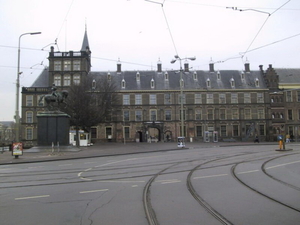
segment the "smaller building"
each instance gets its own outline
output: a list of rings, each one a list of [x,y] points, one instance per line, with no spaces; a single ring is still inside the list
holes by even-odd
[[[82,146],[90,146],[91,144],[89,136],[89,133],[85,132],[82,130],[80,130],[79,133],[79,145]],[[76,146],[76,141],[77,139],[76,132],[75,130],[71,130],[70,133],[70,144],[74,146]]]

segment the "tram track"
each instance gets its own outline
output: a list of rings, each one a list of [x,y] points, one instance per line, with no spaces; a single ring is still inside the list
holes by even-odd
[[[270,196],[252,187],[245,182],[241,179],[239,177],[235,171],[237,166],[244,162],[242,162],[234,164],[231,168],[231,173],[234,178],[240,183],[254,192],[272,201],[284,206],[293,210],[297,212],[300,212],[300,209],[297,208],[289,205]]]

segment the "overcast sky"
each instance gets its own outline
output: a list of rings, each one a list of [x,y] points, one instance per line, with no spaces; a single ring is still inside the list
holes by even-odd
[[[158,59],[162,62],[163,69],[179,69],[179,63],[169,64],[176,53],[182,58],[196,55],[197,61],[190,62],[190,66],[197,70],[208,70],[208,65],[211,59],[215,63],[215,69],[222,70],[243,70],[246,58],[249,62],[251,70],[258,70],[258,66],[263,64],[266,69],[270,63],[276,68],[300,68],[300,0],[157,0],[150,1],[140,0],[40,0],[0,0],[0,58],[0,75],[1,83],[0,100],[1,106],[0,121],[7,120],[13,120],[15,112],[17,65],[18,39],[21,34],[31,32],[43,32],[39,35],[26,35],[21,38],[21,87],[31,85],[48,63],[47,59],[51,45],[55,46],[55,51],[80,51],[86,25],[92,57],[92,71],[115,71],[118,57],[122,63],[122,70],[155,70]],[[237,7],[236,11],[226,7]]]

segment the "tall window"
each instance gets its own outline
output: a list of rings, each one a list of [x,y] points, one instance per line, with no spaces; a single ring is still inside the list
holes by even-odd
[[[135,110],[135,121],[142,121],[142,111],[141,110],[137,110],[136,112]]]
[[[79,85],[80,83],[80,75],[74,75],[73,77],[73,81],[74,85]]]
[[[264,97],[263,93],[257,93],[257,102],[260,103],[264,103]]]
[[[54,71],[61,71],[61,61],[54,61]]]
[[[219,94],[219,103],[222,104],[226,104],[226,95],[224,94]]]
[[[139,82],[140,82],[140,73],[138,71],[136,74],[136,81]]]
[[[236,104],[238,103],[238,94],[236,93],[231,93],[231,103]]]
[[[124,79],[122,79],[121,85],[122,89],[125,89],[126,85],[126,83]]]
[[[150,83],[151,89],[154,89],[155,87],[155,83],[153,78],[152,78]]]
[[[244,115],[245,119],[251,119],[251,109],[244,109]]]
[[[135,105],[142,105],[142,95],[140,94],[136,94],[135,97]]]
[[[239,126],[237,125],[233,125],[233,135],[234,137],[238,137],[239,135]]]
[[[187,111],[183,110],[183,120],[186,120],[186,112]],[[181,113],[182,111],[180,109],[180,120],[181,118]]]
[[[166,121],[170,121],[171,119],[171,110],[165,110],[165,119]]]
[[[213,104],[214,103],[213,100],[213,94],[211,93],[209,94],[207,94],[207,104]]]
[[[182,98],[180,93],[178,96],[178,101],[181,105],[181,101],[182,99],[182,103],[185,104],[186,104],[186,98],[185,94],[182,94]]]
[[[27,95],[26,98],[26,106],[33,106],[33,95]]]
[[[202,126],[196,126],[196,136],[198,137],[202,137]]]
[[[44,106],[44,97],[40,102],[40,99],[44,96],[42,95],[38,95],[37,98],[37,106]]]
[[[172,103],[171,98],[171,94],[170,93],[166,93],[164,96],[164,104],[168,104],[167,105]]]
[[[157,119],[157,111],[155,109],[151,109],[150,112],[150,121],[156,121]]]
[[[222,125],[221,127],[220,125],[220,136],[222,137],[226,137],[227,136],[227,132],[226,125]]]
[[[64,62],[64,71],[70,71],[71,69],[71,61],[67,60],[65,61]]]
[[[128,94],[124,94],[123,97],[123,105],[130,105],[130,95]]]
[[[291,109],[289,109],[288,112],[288,120],[293,120],[293,114]]]
[[[202,98],[201,94],[195,94],[194,98],[195,96],[195,104],[202,104]]]
[[[264,109],[262,108],[263,109],[258,109],[258,119],[265,119]]]
[[[244,103],[251,103],[251,93],[244,93]]]
[[[129,121],[129,112],[130,111],[126,110],[124,111],[123,112],[123,117],[124,121]]]
[[[297,91],[297,102],[300,102],[300,91]]]
[[[73,70],[76,71],[80,71],[80,60],[74,60],[73,63]]]
[[[259,125],[259,135],[265,135],[265,125]]]
[[[124,127],[124,130],[125,138],[129,138],[130,136],[130,127]]]
[[[220,109],[219,111],[220,115],[220,119],[223,120],[227,119],[226,118],[226,109]]]
[[[28,111],[27,113],[26,111],[26,123],[33,123],[33,112],[32,111]]]
[[[33,128],[26,128],[26,140],[32,140],[33,138]]]
[[[106,127],[105,132],[106,132],[105,136],[108,140],[109,137],[111,140],[112,136],[112,127]]]
[[[61,86],[61,75],[57,75],[59,74],[55,75],[54,76],[54,82],[55,86]]]
[[[286,94],[286,102],[292,102],[292,92],[291,91],[287,91]]]
[[[195,112],[195,120],[201,120],[202,118],[202,110],[200,109],[196,109]]]
[[[157,104],[156,99],[156,94],[150,94],[150,96],[148,97],[150,97],[149,101],[150,105],[156,105]]]
[[[212,109],[208,109],[207,112],[207,116],[208,120],[213,120],[214,118],[214,110]]]
[[[234,108],[232,110],[231,108],[232,115],[232,119],[239,119],[239,114],[238,109]]]
[[[64,75],[64,86],[70,86],[71,84],[71,76],[69,75]]]

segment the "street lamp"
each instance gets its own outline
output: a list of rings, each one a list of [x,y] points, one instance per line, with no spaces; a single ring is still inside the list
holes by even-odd
[[[183,138],[184,134],[184,126],[183,105],[183,79],[182,75],[183,73],[182,64],[182,60],[192,60],[192,61],[196,60],[196,57],[193,57],[181,58],[177,55],[175,55],[173,60],[171,62],[172,64],[179,60],[180,64],[180,88],[181,102],[180,100],[181,108],[181,114],[180,118],[181,122],[181,135]]]
[[[16,89],[16,109],[15,113],[16,127],[16,142],[19,142],[20,140],[20,124],[19,107],[19,97],[20,79],[20,74],[23,72],[20,72],[20,45],[21,37],[25,35],[34,35],[41,34],[41,32],[34,32],[30,33],[24,33],[19,36],[18,49],[18,59],[17,72]]]

